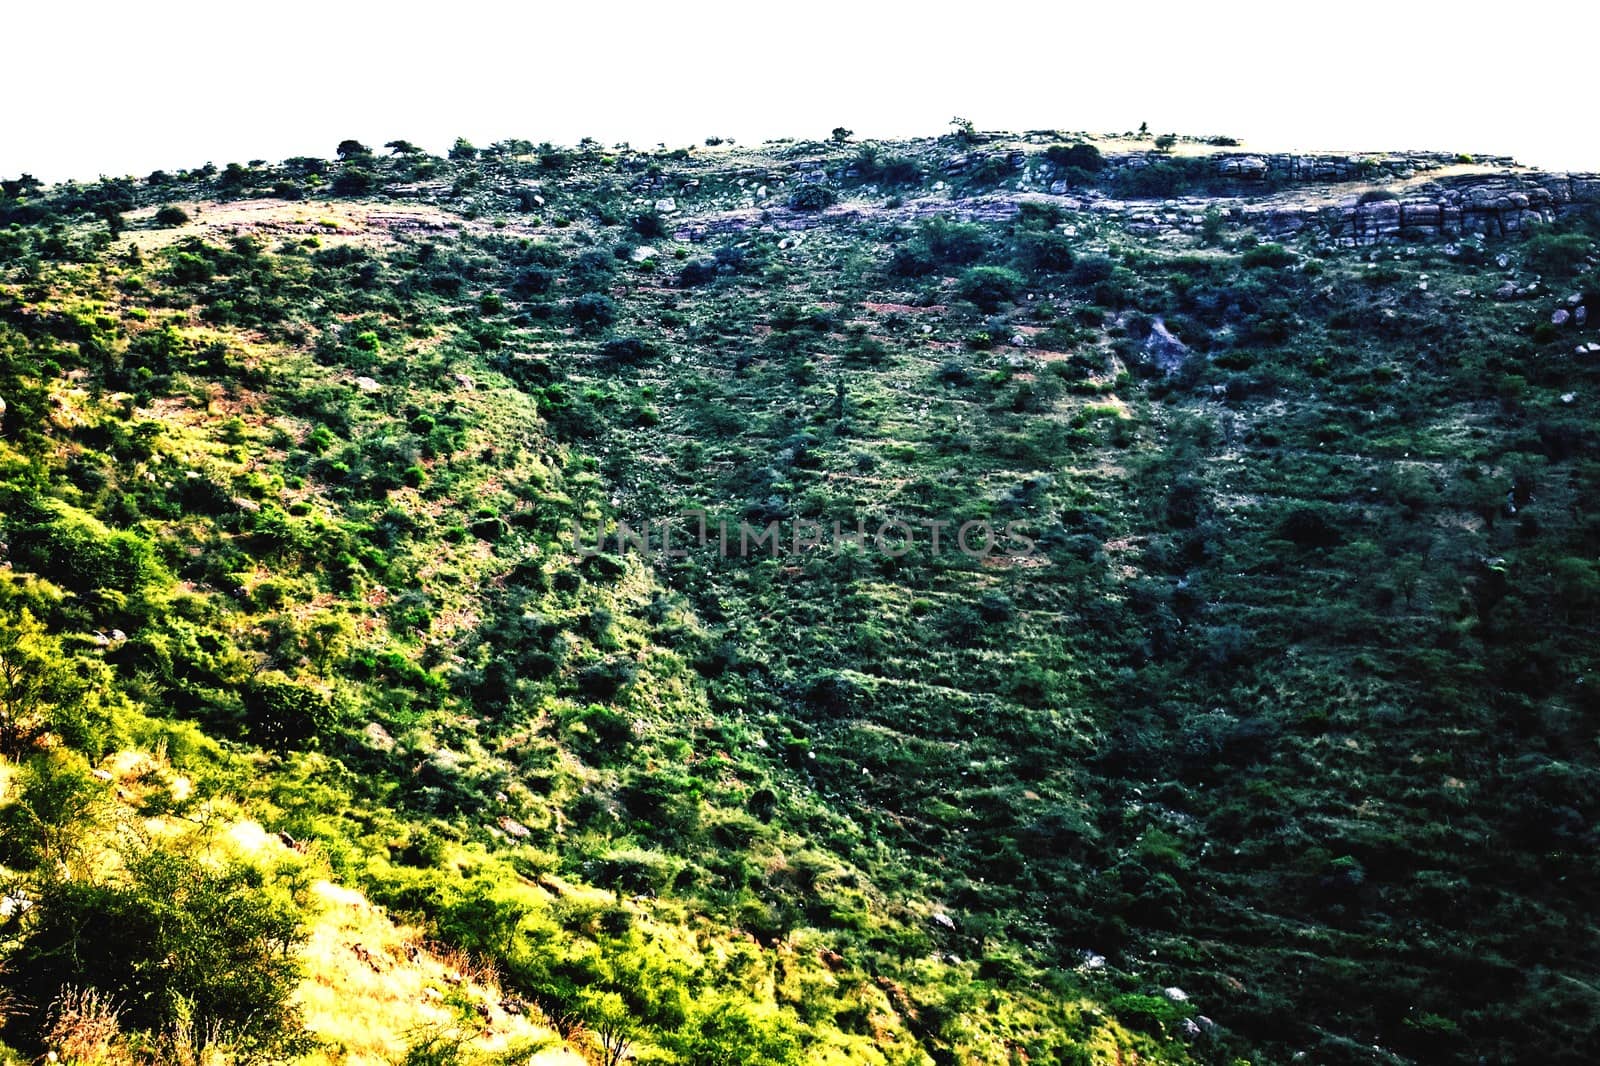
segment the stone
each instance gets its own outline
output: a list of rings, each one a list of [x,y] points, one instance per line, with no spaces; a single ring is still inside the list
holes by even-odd
[[[956,923],[949,915],[943,912],[935,912],[931,917],[934,922],[944,928],[952,931],[956,929]]]
[[[1183,1036],[1187,1039],[1195,1039],[1202,1035],[1202,1029],[1194,1019],[1186,1018],[1181,1023],[1180,1028]]]
[[[516,839],[525,839],[531,836],[531,830],[521,823],[507,816],[499,819],[499,827],[509,836]]]
[[[1172,1002],[1179,1003],[1188,1001],[1190,997],[1182,988],[1174,986],[1163,989],[1163,996]]]
[[[393,750],[395,746],[395,741],[383,725],[377,722],[370,722],[362,729],[362,734],[367,744],[378,751],[387,752]]]
[[[1551,315],[1551,324],[1555,326],[1565,326],[1571,319],[1571,315],[1566,309],[1558,309]]]
[[[1152,322],[1150,334],[1144,343],[1143,352],[1148,361],[1169,376],[1178,370],[1190,353],[1190,348],[1169,331],[1160,317],[1155,317]]]
[[[1512,282],[1505,282],[1496,289],[1493,294],[1496,299],[1503,300],[1507,300],[1514,299],[1517,294],[1517,286]]]
[[[1587,323],[1588,314],[1586,306],[1578,306],[1573,312],[1573,317],[1576,324],[1582,326]],[[3,409],[0,409],[0,413],[3,413]]]
[[[370,394],[380,392],[382,387],[375,379],[365,376],[359,376],[354,379],[354,386],[361,392]]]
[[[629,258],[631,262],[640,263],[655,258],[658,253],[656,248],[652,246],[644,245],[632,250],[629,254]]]
[[[664,197],[654,201],[654,209],[661,214],[669,214],[676,213],[678,209],[675,199],[671,197]]]

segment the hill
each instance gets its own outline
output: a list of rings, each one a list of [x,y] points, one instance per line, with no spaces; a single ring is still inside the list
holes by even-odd
[[[1591,1061],[1598,1051],[1596,614],[1600,593],[1595,397],[1600,378],[1600,180],[1445,153],[1272,155],[1217,139],[985,133],[959,123],[950,135],[908,142],[796,141],[674,149],[459,142],[442,158],[407,144],[49,187],[21,179],[0,184],[0,848],[5,1039],[15,1057],[90,1062],[1111,1063]]]

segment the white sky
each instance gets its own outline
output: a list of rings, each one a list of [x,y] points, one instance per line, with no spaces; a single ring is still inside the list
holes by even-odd
[[[1154,132],[1234,134],[1252,147],[1369,150],[1416,148],[1506,154],[1549,168],[1600,171],[1592,49],[1600,17],[1592,3],[1534,0],[1475,14],[1466,5],[1364,0],[1336,4],[1111,0],[1091,3],[974,0],[961,4],[822,0],[538,3],[444,0],[422,5],[295,0],[119,3],[44,0],[0,11],[0,74],[7,89],[0,107],[0,176],[26,171],[50,181],[306,154],[327,156],[347,136],[375,146],[402,137],[441,152],[459,134],[481,145],[509,136],[571,144],[587,134],[609,143],[684,145],[715,134],[750,142],[776,136],[821,137],[841,123],[864,137],[942,133],[956,114],[986,128],[1121,131],[1148,122]]]

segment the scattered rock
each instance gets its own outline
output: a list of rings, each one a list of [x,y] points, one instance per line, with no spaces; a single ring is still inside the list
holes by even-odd
[[[644,245],[633,249],[629,254],[630,261],[638,263],[655,258],[659,251],[653,246]]]
[[[934,922],[944,928],[952,931],[956,929],[956,923],[947,913],[941,912],[935,912],[931,917]]]
[[[499,826],[507,835],[515,839],[526,839],[532,835],[529,828],[517,821],[507,816],[499,819]]]
[[[1187,1002],[1190,998],[1186,992],[1178,986],[1168,987],[1163,989],[1163,994],[1169,1001],[1177,1003]]]
[[[1578,326],[1583,326],[1587,323],[1588,314],[1586,306],[1578,306],[1573,312],[1573,319]]]
[[[1551,315],[1551,324],[1555,326],[1565,326],[1571,319],[1571,315],[1566,309],[1558,309]]]
[[[661,214],[672,214],[677,212],[678,208],[675,199],[671,197],[664,197],[654,201],[654,207],[655,211]]]
[[[1517,286],[1512,282],[1505,282],[1496,289],[1493,295],[1496,299],[1503,300],[1507,300],[1514,299],[1517,294]]]
[[[354,386],[361,392],[370,394],[380,392],[383,387],[375,379],[365,376],[359,376],[354,379]]]

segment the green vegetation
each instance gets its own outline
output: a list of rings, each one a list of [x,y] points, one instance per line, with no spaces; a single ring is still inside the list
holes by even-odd
[[[1596,220],[1574,211],[1526,233],[1353,249],[1316,230],[1275,237],[1218,208],[1160,236],[1046,189],[1058,181],[1132,199],[1242,188],[1203,154],[1118,156],[1060,131],[1008,142],[962,121],[925,143],[789,142],[711,152],[458,141],[442,159],[403,141],[301,159],[57,186],[5,181],[0,212],[0,1059],[96,1062],[518,1062],[866,1064],[1592,1061],[1597,1053],[1600,775],[1594,612],[1600,604],[1600,471],[1590,405],[1600,380],[1576,307],[1600,311]],[[682,555],[618,550],[617,534],[695,510],[732,523],[917,524],[909,551],[784,545],[735,559],[685,536]],[[356,980],[405,990],[397,1045],[359,1053],[350,1026],[381,1000]],[[980,559],[950,546],[968,519],[1025,531],[1034,553]]]

